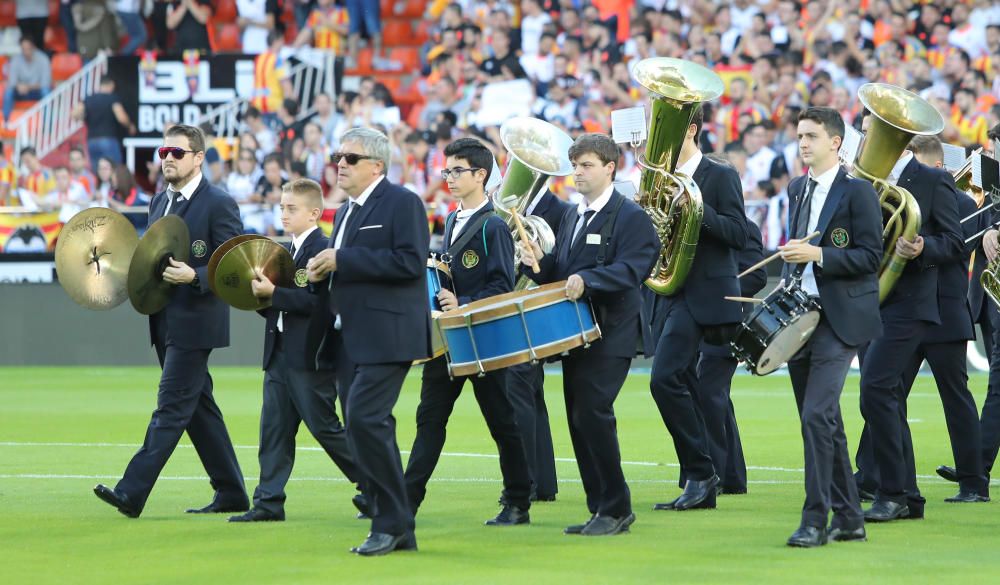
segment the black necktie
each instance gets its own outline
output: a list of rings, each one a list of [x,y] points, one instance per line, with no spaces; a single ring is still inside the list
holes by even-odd
[[[571,247],[575,247],[586,232],[586,229],[590,219],[596,213],[595,210],[587,210],[579,219],[574,233],[575,233]]]
[[[803,197],[799,205],[797,220],[794,238],[797,239],[803,238],[808,235],[808,228],[811,212],[811,199],[817,185],[816,181],[810,177]]]
[[[296,256],[298,248],[295,245],[293,241],[290,246],[290,252],[291,256],[294,260]]]
[[[180,204],[181,195],[180,191],[175,191],[171,189],[167,189],[167,195],[170,200],[169,208],[167,214],[177,214],[178,208]]]

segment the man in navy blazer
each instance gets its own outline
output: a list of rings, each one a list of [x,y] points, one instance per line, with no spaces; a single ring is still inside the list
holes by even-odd
[[[717,487],[724,469],[713,466],[705,422],[697,413],[694,395],[700,391],[694,373],[702,340],[718,344],[731,337],[742,317],[740,303],[725,300],[724,296],[739,296],[740,288],[737,278],[737,255],[747,244],[747,224],[739,176],[735,169],[704,157],[697,145],[703,121],[703,110],[698,107],[685,134],[676,165],[677,172],[692,178],[701,190],[704,214],[693,263],[681,289],[670,297],[652,298],[649,292],[644,293],[654,313],[662,318],[662,328],[652,331],[658,339],[650,380],[650,390],[666,427],[671,435],[681,468],[686,478],[683,494],[672,501],[654,505],[655,510],[686,510],[694,508],[715,508]],[[723,397],[706,397],[702,405],[722,407]],[[712,412],[707,415],[714,421],[726,420],[726,412]],[[721,389],[716,385],[705,387],[704,392]]]
[[[213,382],[208,370],[208,358],[213,348],[229,346],[229,307],[212,293],[207,279],[207,264],[214,250],[225,241],[243,233],[237,204],[228,194],[211,186],[199,172],[205,155],[205,138],[198,128],[176,124],[166,131],[160,157],[167,190],[155,196],[150,205],[149,224],[168,214],[175,214],[183,219],[190,233],[191,251],[189,263],[170,260],[162,279],[176,287],[167,306],[149,318],[150,337],[162,369],[157,401],[143,445],[129,463],[122,478],[113,489],[99,484],[94,489],[96,495],[129,517],[138,517],[159,474],[186,430],[210,478],[215,495],[209,506],[187,510],[192,513],[242,512],[250,508],[242,474],[220,410],[213,398]]]
[[[863,515],[852,471],[840,408],[840,397],[850,365],[860,346],[881,333],[878,297],[878,271],[882,254],[881,210],[872,183],[850,177],[838,164],[838,153],[844,134],[844,123],[839,113],[831,108],[812,107],[800,114],[798,124],[799,152],[810,173],[790,183],[792,240],[779,248],[786,263],[782,276],[801,280],[802,290],[819,299],[822,309],[820,322],[803,348],[787,364],[801,421],[804,451],[806,497],[799,527],[787,541],[788,546],[811,547],[825,545],[828,540],[866,540]],[[816,231],[820,233],[817,246],[804,237]],[[829,531],[827,525],[830,509],[834,512]]]
[[[372,522],[367,540],[351,551],[364,556],[387,554],[395,550],[415,550],[414,516],[407,498],[392,412],[412,361],[431,356],[430,315],[426,290],[426,260],[429,255],[429,233],[424,205],[416,194],[390,183],[384,175],[391,159],[388,138],[380,132],[365,128],[347,130],[341,139],[341,151],[331,156],[338,165],[339,186],[349,194],[349,204],[337,215],[329,247],[315,256],[308,264],[309,280],[315,283],[330,278],[330,311],[341,331],[346,356],[355,366],[355,376],[344,398],[349,446],[363,477],[362,481]]]
[[[640,348],[645,355],[652,354],[652,339],[640,316],[639,287],[652,268],[661,245],[649,217],[639,206],[616,191],[612,183],[620,152],[614,141],[606,135],[584,133],[569,150],[576,187],[584,197],[578,213],[565,215],[554,250],[544,256],[537,243],[520,242],[522,262],[521,272],[541,284],[566,280],[567,295],[571,300],[585,297],[592,303],[603,337],[586,348],[576,348],[562,358],[564,395],[571,438],[591,517],[586,523],[566,527],[565,533],[593,536],[623,533],[634,522],[629,491],[622,471],[613,404],[625,380],[632,360]],[[536,275],[530,267],[537,260],[539,271]]]
[[[558,488],[553,445],[548,413],[544,397],[544,361],[533,364],[529,362],[507,368],[507,390],[514,408],[517,425],[523,441],[532,478],[532,501],[555,501]],[[559,238],[559,228],[564,216],[570,212],[575,213],[575,206],[557,197],[547,188],[526,208],[526,214],[542,217],[551,229],[555,238]]]

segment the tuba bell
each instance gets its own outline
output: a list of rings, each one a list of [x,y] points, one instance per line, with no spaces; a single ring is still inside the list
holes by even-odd
[[[550,177],[569,175],[573,170],[567,155],[573,143],[572,138],[554,125],[539,119],[530,117],[516,117],[503,122],[500,131],[500,138],[510,157],[502,185],[492,196],[495,211],[511,229],[515,244],[515,268],[520,262],[520,249],[517,245],[520,238],[515,226],[512,211],[521,216],[526,235],[532,241],[537,242],[544,253],[550,253],[556,243],[552,230],[542,217],[530,215],[525,217],[526,211],[534,200],[541,195]],[[522,290],[531,286],[531,279],[522,276],[516,283],[515,290]]]
[[[880,83],[867,83],[859,89],[858,96],[863,106],[872,113],[871,125],[864,138],[853,167],[852,176],[872,182],[878,195],[883,215],[883,254],[879,275],[879,302],[885,300],[903,271],[907,259],[895,253],[897,239],[901,237],[911,242],[918,234],[921,223],[920,209],[914,197],[907,189],[890,184],[886,179],[914,135],[936,135],[944,129],[944,120],[935,108],[917,95],[896,86]]]
[[[703,204],[700,189],[691,177],[675,172],[681,148],[691,122],[702,102],[711,101],[723,93],[724,86],[720,77],[710,70],[694,63],[672,58],[648,58],[638,62],[631,72],[635,80],[649,92],[651,103],[650,125],[644,155],[637,156],[637,164],[642,168],[638,203],[651,218],[661,241],[660,254],[645,285],[659,295],[675,295],[683,285],[694,259],[703,215]]]

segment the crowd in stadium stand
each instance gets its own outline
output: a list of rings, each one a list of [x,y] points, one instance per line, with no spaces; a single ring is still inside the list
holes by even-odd
[[[761,226],[767,248],[774,248],[786,238],[788,181],[802,172],[795,139],[796,115],[810,105],[831,106],[842,112],[847,124],[860,124],[857,90],[865,82],[882,81],[912,90],[933,104],[947,121],[942,140],[971,149],[987,145],[986,131],[1000,122],[1000,7],[994,0],[851,0],[801,2],[790,0],[384,0],[375,11],[376,0],[66,0],[59,2],[17,1],[17,23],[25,40],[8,62],[3,115],[8,118],[13,100],[41,98],[51,88],[44,26],[38,51],[39,26],[56,4],[69,49],[88,59],[98,52],[175,54],[182,48],[255,54],[255,89],[237,145],[215,143],[206,157],[205,176],[238,199],[248,231],[281,234],[273,212],[282,182],[301,175],[318,180],[328,192],[329,216],[345,196],[336,189],[336,170],[328,160],[344,130],[361,125],[377,127],[391,137],[394,151],[389,176],[424,198],[431,224],[438,232],[454,204],[440,176],[444,146],[459,137],[476,136],[489,143],[503,167],[507,154],[499,139],[499,115],[516,103],[570,133],[609,132],[611,111],[648,103],[647,93],[630,78],[629,66],[646,57],[665,56],[687,59],[714,69],[726,82],[726,94],[707,109],[702,149],[724,156],[741,173],[748,216]],[[149,199],[113,154],[91,155],[90,174],[78,148],[66,168],[46,169],[27,149],[20,157],[21,169],[0,168],[0,200],[44,209],[73,209],[90,204],[140,205]],[[287,57],[303,46],[334,52],[341,66],[337,95],[317,98],[311,116],[304,119],[285,76]],[[626,144],[618,179],[639,179],[632,148]],[[571,177],[552,179],[550,189],[561,198],[576,198]],[[155,159],[137,178],[151,190],[161,189]]]

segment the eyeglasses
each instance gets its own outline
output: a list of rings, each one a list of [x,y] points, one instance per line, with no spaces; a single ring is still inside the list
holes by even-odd
[[[453,175],[457,178],[464,172],[474,172],[478,170],[483,170],[482,168],[476,167],[465,168],[461,167],[456,167],[452,169],[442,169],[441,174],[442,178],[446,180]]]
[[[198,151],[186,150],[179,147],[160,147],[157,151],[159,158],[162,160],[166,159],[168,155],[172,155],[175,160],[179,160],[183,159],[186,153],[194,153]]]
[[[349,166],[353,166],[362,160],[377,160],[376,157],[361,154],[351,153],[335,153],[330,155],[330,159],[333,164],[338,164],[343,158]]]

